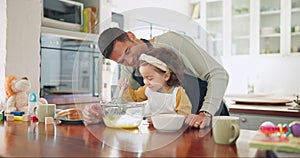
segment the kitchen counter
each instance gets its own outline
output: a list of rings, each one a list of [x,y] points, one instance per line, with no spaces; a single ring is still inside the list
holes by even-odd
[[[296,117],[300,117],[300,111],[298,110],[292,110],[288,109],[294,107],[291,105],[266,105],[240,104],[236,104],[233,102],[228,103],[226,100],[225,104],[229,107],[229,111],[235,113],[242,113],[255,114],[279,116]]]
[[[255,104],[250,103],[246,104],[236,103],[233,101],[232,100],[241,96],[242,95],[228,95],[226,96],[225,97],[225,103],[229,109],[230,112],[233,113],[238,113],[255,114],[266,115],[277,116],[296,117],[300,117],[300,110],[291,110],[290,108],[294,107],[295,105],[294,103],[280,104],[275,105],[275,104]]]
[[[74,107],[77,105],[88,105],[94,103],[99,103],[99,99],[98,97],[94,97],[90,94],[68,94],[60,95],[56,94],[58,95],[50,95],[44,96],[45,100],[46,98],[48,102],[52,104],[56,104],[61,109],[73,108]]]
[[[300,111],[298,110],[289,110],[296,105],[293,102],[284,104],[253,103],[237,103],[231,100],[241,97],[241,95],[228,95],[224,97],[225,99],[225,103],[229,109],[230,115],[239,117],[240,121],[241,129],[244,129],[257,130],[262,123],[266,121],[270,121],[274,123],[276,125],[280,123],[285,124],[291,123],[293,121],[300,121]]]

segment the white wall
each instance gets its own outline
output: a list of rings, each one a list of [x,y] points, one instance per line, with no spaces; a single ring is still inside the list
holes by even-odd
[[[191,7],[193,7],[189,4],[189,0],[124,0],[108,0],[112,2],[112,7],[116,9],[117,11],[122,12],[138,8],[150,7],[154,7],[170,9],[181,13],[188,16],[192,14]],[[154,14],[158,14],[160,13],[152,12]]]
[[[5,92],[4,88],[5,76],[5,68],[6,50],[6,25],[7,17],[6,10],[7,4],[6,0],[1,0],[0,3],[0,36],[1,34],[0,43],[0,84],[0,103],[3,103],[5,102]],[[0,105],[1,107],[1,104]]]
[[[18,77],[22,77],[24,76],[28,77],[31,82],[32,87],[31,92],[39,93],[39,88],[40,60],[39,56],[40,50],[40,41],[39,43],[41,20],[41,0],[28,0],[24,1],[16,0],[7,0],[7,41],[6,46],[7,50],[6,63],[6,67],[5,76],[14,75]]]
[[[300,75],[299,71],[300,65],[300,57],[299,53],[294,55],[285,56],[279,55],[271,55],[249,56],[238,56],[234,57],[224,58],[223,61],[225,68],[229,71],[230,77],[229,84],[227,90],[227,94],[235,94],[239,93],[246,94],[247,92],[247,87],[248,83],[254,84],[254,93],[280,94],[281,95],[291,95],[300,94]]]
[[[192,21],[190,17],[192,10],[192,5],[186,0],[129,0],[125,1],[119,0],[111,0],[112,11],[118,12],[124,15],[125,19],[124,30],[129,31],[135,31],[134,33],[139,37],[140,34],[143,38],[147,38],[147,34],[150,38],[148,30],[144,27],[150,27],[150,23],[157,28],[157,27],[161,27],[164,29],[171,29],[176,31],[180,31],[184,30],[184,33],[188,33],[185,31],[192,31],[187,34],[197,34],[197,29],[194,21]],[[156,34],[159,34],[163,33],[157,29],[151,33],[155,34],[152,37]]]

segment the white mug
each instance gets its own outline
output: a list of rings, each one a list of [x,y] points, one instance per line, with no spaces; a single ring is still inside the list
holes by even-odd
[[[238,138],[239,137],[240,129],[239,121],[239,117],[227,116],[214,116],[212,119],[212,126],[213,138],[216,144],[234,144]]]

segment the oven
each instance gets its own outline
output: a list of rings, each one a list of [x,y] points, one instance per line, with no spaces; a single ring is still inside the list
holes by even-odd
[[[98,96],[98,84],[99,68],[98,64],[100,55],[97,43],[90,41],[85,41],[76,39],[54,36],[46,34],[41,34],[41,46],[40,55],[41,59],[40,70],[40,88],[41,96],[44,97],[48,95],[56,94],[89,94],[93,96]]]

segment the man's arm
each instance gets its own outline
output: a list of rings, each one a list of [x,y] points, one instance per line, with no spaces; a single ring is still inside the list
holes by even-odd
[[[201,111],[206,111],[214,115],[219,108],[225,92],[228,82],[228,74],[222,65],[203,49],[196,44],[193,39],[187,36],[178,34],[173,32],[169,32],[154,38],[155,40],[154,47],[158,47],[162,44],[166,46],[172,47],[174,50],[182,59],[186,68],[185,73],[198,78],[208,83],[206,96],[204,97],[204,101],[200,110]],[[190,84],[198,84],[195,79],[195,83],[187,83]]]

